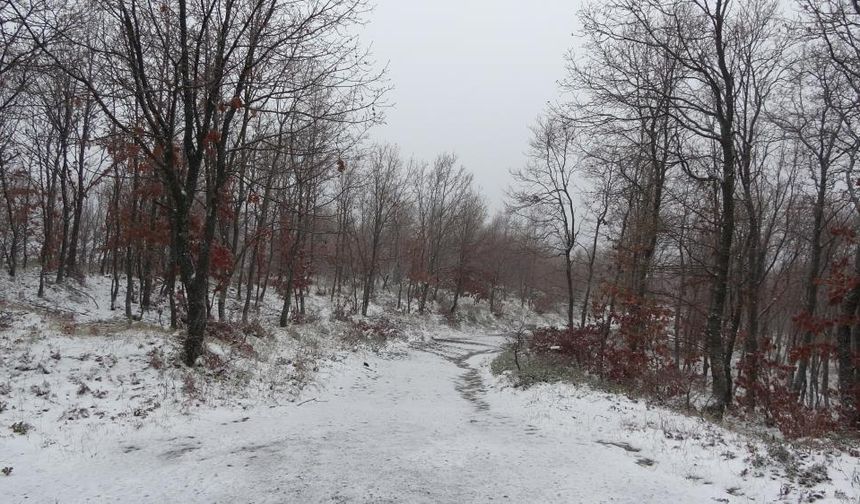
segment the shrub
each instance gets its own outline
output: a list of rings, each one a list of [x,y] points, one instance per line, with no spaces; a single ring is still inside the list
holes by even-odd
[[[251,336],[255,337],[259,339],[270,339],[273,335],[272,331],[266,328],[261,324],[259,320],[254,320],[243,325],[242,330],[245,336]]]
[[[12,328],[14,321],[14,317],[12,313],[5,311],[0,311],[0,330],[4,330]]]
[[[202,361],[205,368],[218,374],[221,374],[227,371],[228,364],[222,356],[216,353],[206,350],[202,356]]]
[[[148,366],[156,370],[161,370],[164,366],[164,354],[160,348],[154,348],[147,353],[147,360]]]
[[[564,356],[550,353],[532,353],[515,358],[514,345],[510,345],[491,362],[491,371],[497,375],[507,371],[515,372],[517,386],[527,387],[539,383],[551,383],[561,381],[581,381],[585,379],[580,369]]]
[[[30,424],[20,421],[12,424],[10,427],[13,433],[20,435],[26,435],[33,428]]]
[[[210,322],[207,326],[207,336],[213,339],[226,343],[243,355],[251,357],[258,355],[253,346],[247,340],[247,333],[243,331],[239,331],[235,325],[223,322]]]
[[[183,382],[181,390],[190,400],[199,399],[200,395],[200,392],[197,386],[196,380],[193,374],[189,373],[185,373],[183,377]]]
[[[297,310],[295,310],[291,313],[290,318],[292,323],[297,325],[306,324],[314,322],[318,320],[318,316],[316,314],[308,312],[303,313]]]
[[[535,329],[529,337],[529,348],[531,352],[546,355],[554,355],[569,363],[574,364],[584,372],[637,393],[642,393],[660,400],[665,400],[689,393],[690,387],[694,378],[689,372],[679,369],[670,354],[669,347],[669,311],[655,304],[639,300],[633,296],[618,293],[618,309],[614,312],[606,314],[600,322],[575,328],[564,328],[546,327]],[[604,307],[597,307],[597,313],[605,313]]]
[[[548,327],[538,328],[531,333],[528,343],[530,352],[544,357],[543,363],[548,356],[558,359],[564,365],[574,365],[585,373],[630,391],[663,401],[689,394],[697,377],[692,370],[695,366],[679,367],[672,358],[669,348],[669,312],[656,305],[638,302],[632,297],[619,294],[618,311],[608,314],[601,323],[571,329]],[[835,408],[811,408],[798,400],[798,396],[791,388],[791,378],[794,367],[764,357],[775,353],[770,341],[763,341],[757,355],[744,357],[739,366],[735,391],[741,404],[749,394],[754,393],[756,406],[765,416],[767,423],[777,428],[788,438],[822,436],[839,428],[842,417],[848,418],[850,411],[841,417]],[[826,348],[817,348],[817,352],[826,352]],[[753,376],[751,369],[758,370]]]
[[[353,322],[343,335],[343,339],[347,344],[355,346],[356,345],[366,344],[374,349],[378,349],[383,346],[389,341],[401,337],[403,333],[388,319],[382,318],[377,320],[369,321],[361,320]]]
[[[332,312],[332,318],[337,321],[345,322],[350,320],[350,315],[355,313],[354,306],[352,309],[348,309],[345,302],[339,299],[338,299]]]
[[[813,409],[798,401],[798,396],[791,388],[791,378],[795,366],[782,364],[764,356],[773,354],[771,340],[764,340],[758,353],[754,356],[747,356],[739,365],[736,392],[744,391],[739,396],[739,402],[745,403],[750,394],[754,394],[756,406],[764,413],[767,423],[776,427],[788,438],[798,438],[824,435],[839,428],[838,416],[832,408]],[[753,380],[751,370],[753,366],[757,371]]]

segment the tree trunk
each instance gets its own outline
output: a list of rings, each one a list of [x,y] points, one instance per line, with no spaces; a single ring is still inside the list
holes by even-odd
[[[854,329],[860,326],[857,322],[858,310],[860,303],[860,282],[848,292],[842,302],[840,323],[837,329],[836,342],[836,352],[838,367],[838,381],[841,404],[849,411],[853,413],[855,423],[860,421],[860,389],[854,362],[854,349],[852,343]],[[860,278],[860,243],[855,248],[854,275]]]
[[[130,231],[125,237],[125,264],[126,284],[125,307],[125,314],[127,319],[132,319],[133,282],[133,263],[134,259],[133,252],[133,243]],[[131,167],[134,171],[132,176],[131,199],[131,208],[130,219],[127,225],[129,231],[137,226],[138,203],[137,201],[139,185],[139,173],[138,166]]]
[[[594,267],[601,224],[608,210],[608,206],[606,206],[604,212],[598,217],[589,257],[587,272],[586,286],[581,307],[580,320],[580,327],[584,327],[586,322],[588,312],[594,274]]]
[[[821,236],[823,232],[824,208],[826,201],[826,195],[827,165],[822,165],[820,169],[820,177],[814,213],[814,219],[811,240],[811,255],[807,280],[804,310],[809,317],[813,317],[816,311],[818,288],[818,276],[820,271],[822,251],[821,242]],[[802,352],[791,388],[795,394],[800,394],[806,383],[809,360],[809,352]],[[815,335],[811,329],[804,329],[803,340],[803,347],[810,350]]]
[[[728,282],[735,223],[734,212],[735,162],[730,125],[722,125],[723,179],[720,183],[722,210],[716,257],[714,268],[706,327],[706,343],[711,364],[713,404],[711,408],[716,415],[721,417],[728,403],[727,398],[729,391],[727,379],[731,372],[724,367],[726,356],[722,338],[723,320],[728,290]]]
[[[567,289],[567,314],[568,328],[573,330],[574,324],[574,302],[575,304],[574,295],[573,278],[572,267],[571,250],[569,247],[565,252],[565,269]]]

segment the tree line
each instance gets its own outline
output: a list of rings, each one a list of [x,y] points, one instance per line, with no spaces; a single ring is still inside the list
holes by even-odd
[[[309,294],[328,296],[337,315],[364,314],[384,292],[395,310],[455,313],[466,295],[498,311],[504,298],[544,311],[563,303],[568,327],[557,336],[597,373],[677,392],[700,380],[710,386],[714,413],[738,405],[796,425],[857,418],[860,395],[860,257],[857,161],[860,84],[860,7],[847,0],[799,0],[790,6],[774,0],[616,0],[591,4],[581,11],[583,47],[567,57],[566,100],[546,111],[533,126],[527,164],[515,171],[505,210],[492,215],[469,174],[450,153],[426,161],[405,158],[395,145],[368,143],[368,131],[383,119],[388,81],[356,34],[370,12],[364,0],[22,1],[0,0],[0,192],[0,249],[8,275],[37,270],[39,290],[93,273],[111,277],[111,305],[131,319],[166,305],[172,327],[185,327],[184,361],[191,366],[201,354],[209,320],[251,322],[267,295],[278,295],[280,326],[303,320]]]
[[[511,196],[511,209],[541,228],[567,265],[569,338],[592,338],[591,360],[603,360],[610,346],[625,360],[669,378],[681,371],[686,382],[701,376],[711,384],[711,410],[719,415],[736,402],[750,411],[825,421],[838,416],[856,422],[860,396],[860,324],[860,256],[857,158],[860,136],[860,5],[846,0],[800,0],[791,4],[769,0],[617,0],[593,3],[581,10],[583,48],[567,56],[568,72],[562,86],[567,100],[547,111],[534,127],[529,165],[515,172],[516,184]]]
[[[451,153],[427,162],[404,159],[395,145],[369,145],[367,131],[382,120],[389,83],[356,34],[370,11],[364,0],[205,0],[201,2],[140,0],[71,2],[0,0],[3,42],[0,57],[0,186],[3,208],[0,224],[1,258],[10,277],[34,268],[39,274],[38,296],[50,285],[93,274],[111,277],[111,309],[123,310],[130,319],[167,305],[171,327],[185,327],[184,361],[191,366],[201,354],[209,320],[254,320],[267,293],[281,296],[279,323],[283,327],[306,316],[305,299],[312,292],[329,296],[338,314],[365,313],[378,291],[390,292],[399,310],[425,312],[443,289],[453,294],[444,311],[454,313],[462,296],[472,296],[498,311],[500,300],[510,296],[530,305],[541,299],[538,277],[551,278],[552,260],[524,223],[502,213],[491,219],[471,177]]]

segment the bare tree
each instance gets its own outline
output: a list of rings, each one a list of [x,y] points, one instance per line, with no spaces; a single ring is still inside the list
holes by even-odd
[[[719,415],[731,401],[731,356],[722,337],[727,326],[726,312],[732,259],[732,250],[736,229],[736,186],[738,162],[736,139],[739,109],[743,98],[739,86],[744,76],[750,73],[750,59],[743,57],[746,50],[771,31],[777,21],[775,1],[763,0],[741,4],[726,0],[679,2],[656,0],[640,1],[625,0],[613,3],[609,12],[618,20],[617,29],[607,28],[601,33],[609,40],[621,40],[658,49],[676,64],[679,79],[676,86],[664,89],[670,106],[665,110],[686,131],[684,153],[678,157],[686,173],[695,180],[715,185],[719,196],[714,209],[715,234],[714,259],[710,275],[710,296],[706,327],[706,343],[711,364],[713,411]]]
[[[460,205],[471,187],[472,177],[462,166],[457,167],[457,158],[452,154],[442,154],[437,157],[431,168],[423,164],[414,166],[409,176],[412,181],[413,200],[416,207],[418,234],[418,247],[416,260],[420,278],[417,296],[419,301],[419,312],[424,313],[431,287],[438,288],[445,257],[451,238]]]
[[[479,259],[478,250],[482,240],[482,231],[486,218],[486,208],[479,195],[470,188],[460,203],[455,222],[452,239],[454,250],[453,279],[453,300],[450,310],[452,314],[456,312],[459,300],[469,280],[474,278],[477,274],[475,262]]]
[[[242,148],[241,113],[249,107],[267,113],[261,106],[271,97],[291,97],[297,89],[326,83],[338,92],[326,116],[333,120],[347,121],[365,111],[381,96],[369,85],[377,77],[366,65],[363,54],[353,37],[338,38],[341,28],[359,21],[365,10],[362,0],[345,0],[308,4],[285,4],[272,0],[245,2],[210,0],[199,4],[180,0],[174,7],[137,0],[117,2],[73,3],[28,25],[43,50],[70,76],[85,86],[115,128],[138,145],[155,166],[166,189],[173,254],[186,295],[188,318],[184,360],[191,366],[200,354],[208,315],[209,277],[219,215],[224,202],[224,190],[239,168],[231,163],[231,150]],[[64,42],[78,45],[90,55],[99,69],[96,79],[63,62],[59,46],[38,35],[46,30],[60,35]],[[84,36],[74,25],[94,17],[101,32]],[[204,215],[199,238],[193,236],[192,219],[199,207]],[[246,92],[254,81],[262,91],[248,101]]]
[[[808,37],[814,41],[820,41],[833,67],[841,76],[846,91],[826,96],[831,106],[838,112],[844,125],[845,140],[841,148],[848,153],[847,184],[856,210],[860,211],[854,189],[856,177],[854,173],[857,149],[860,144],[860,131],[858,109],[860,102],[860,3],[850,0],[825,0],[821,1],[799,0],[799,4],[806,15],[804,19]],[[848,409],[853,409],[855,425],[860,419],[860,374],[854,363],[857,344],[860,334],[856,324],[852,327],[843,322],[839,326],[837,332],[837,358],[839,365],[839,386],[841,399]],[[855,288],[849,291],[842,303],[842,317],[855,317],[860,301],[860,292]],[[860,249],[858,249],[854,274],[860,276]]]
[[[397,147],[390,145],[376,145],[368,152],[363,175],[365,182],[358,206],[358,214],[355,220],[356,230],[354,236],[364,272],[361,314],[366,316],[368,308],[377,278],[383,233],[397,210],[403,191],[402,171],[403,165]]]
[[[564,260],[567,289],[567,317],[569,328],[574,326],[575,296],[573,273],[573,252],[580,231],[579,206],[576,196],[575,176],[580,167],[581,153],[576,150],[576,130],[571,120],[550,113],[539,119],[533,130],[533,135],[530,145],[530,160],[527,166],[512,173],[516,185],[511,194],[511,210],[525,218],[549,239],[556,251]]]

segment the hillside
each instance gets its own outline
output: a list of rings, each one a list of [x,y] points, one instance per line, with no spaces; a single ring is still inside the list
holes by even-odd
[[[372,502],[794,502],[855,502],[860,491],[857,453],[819,445],[790,444],[734,431],[638,400],[569,383],[542,384],[525,390],[512,386],[509,377],[492,375],[489,365],[515,327],[514,319],[489,317],[482,308],[465,301],[472,320],[453,323],[438,315],[405,315],[375,304],[372,317],[334,320],[326,298],[313,297],[307,322],[281,329],[272,324],[277,312],[263,313],[252,329],[225,323],[208,339],[204,365],[190,370],[179,363],[180,339],[154,312],[131,324],[107,308],[109,281],[98,278],[50,289],[44,301],[31,296],[33,278],[26,276],[17,283],[3,283],[0,377],[0,420],[3,424],[1,466],[10,468],[0,482],[8,502]]]

